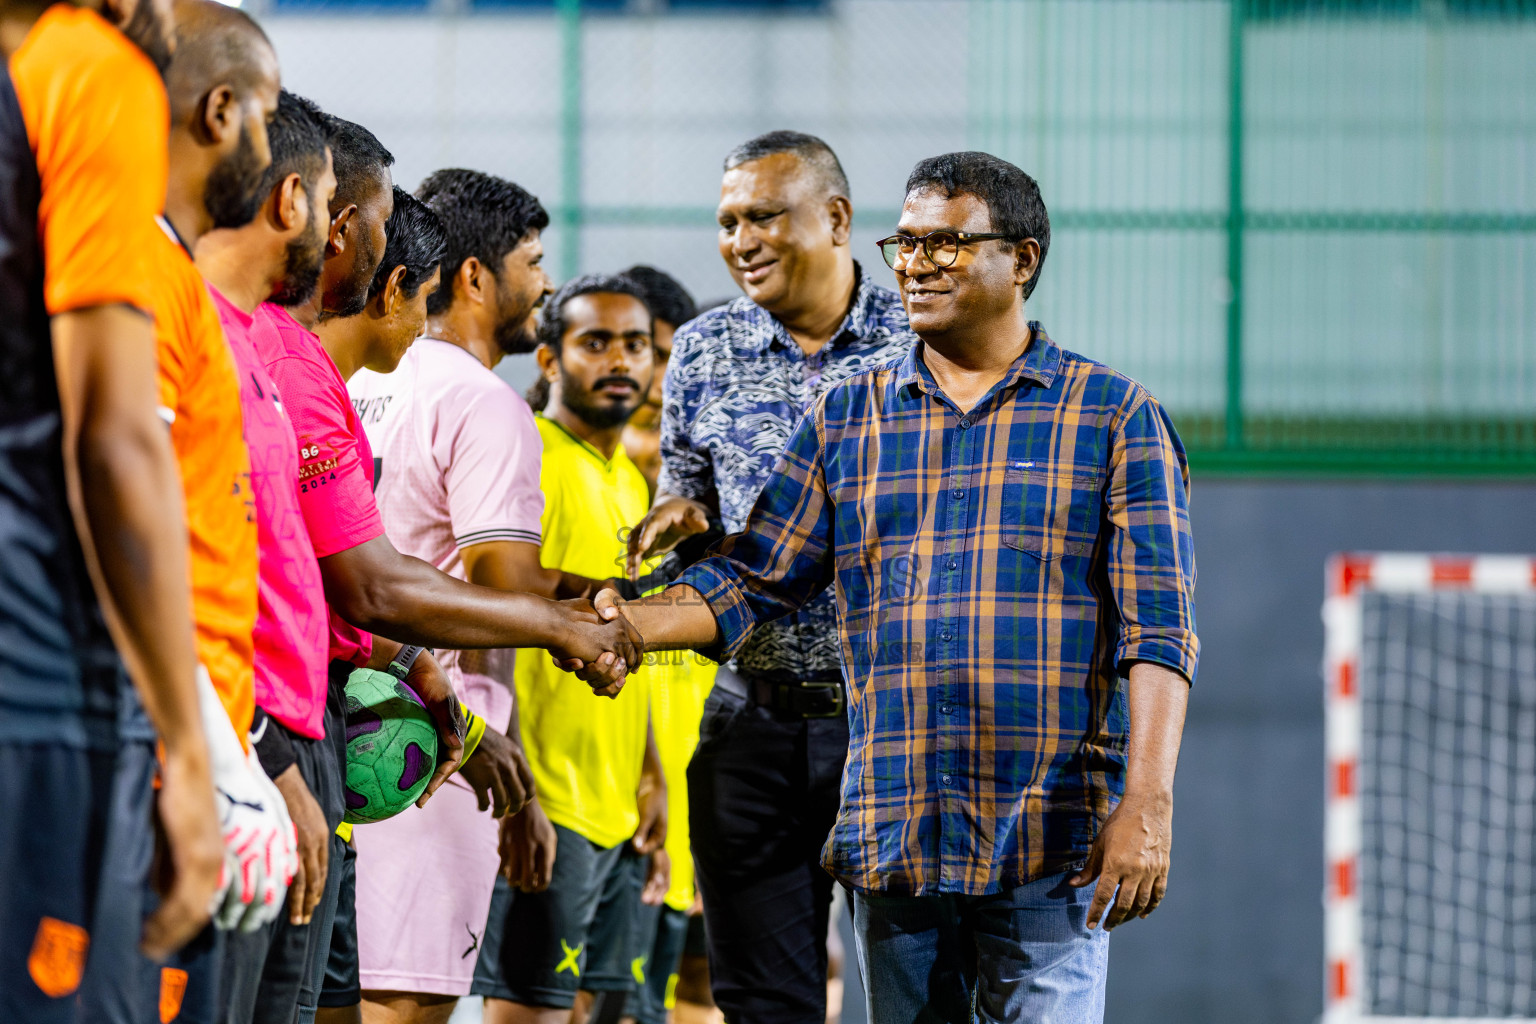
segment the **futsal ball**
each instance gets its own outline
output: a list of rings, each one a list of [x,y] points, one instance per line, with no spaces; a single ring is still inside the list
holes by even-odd
[[[362,668],[352,671],[345,688],[347,758],[345,791],[346,821],[357,824],[384,821],[414,803],[426,787],[437,761],[437,732],[433,720],[414,691],[391,674]]]

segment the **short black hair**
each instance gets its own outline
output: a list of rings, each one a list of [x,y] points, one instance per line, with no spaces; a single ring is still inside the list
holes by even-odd
[[[906,184],[906,195],[932,190],[950,198],[960,194],[973,195],[987,204],[992,231],[1004,234],[1015,243],[1032,237],[1040,246],[1040,258],[1035,273],[1023,287],[1023,297],[1028,299],[1036,286],[1049,248],[1050,232],[1048,213],[1036,181],[1015,165],[990,154],[977,151],[961,151],[923,159],[912,169]]]
[[[837,156],[826,142],[818,137],[806,133],[790,130],[775,130],[757,136],[737,146],[728,153],[724,161],[723,170],[729,171],[745,163],[778,153],[793,153],[817,173],[826,192],[830,195],[849,197],[850,191],[847,177]]]
[[[316,182],[322,172],[328,143],[323,127],[308,103],[287,90],[282,90],[274,113],[267,125],[271,162],[263,178],[261,192],[265,198],[289,174],[298,173],[312,201],[318,198],[312,194]]]
[[[567,327],[564,315],[565,306],[575,298],[590,294],[619,294],[632,296],[641,302],[654,319],[655,314],[642,289],[635,281],[623,275],[588,274],[572,279],[560,287],[545,303],[537,334],[538,343],[547,345],[558,355],[561,350],[564,334]]]
[[[572,300],[582,295],[593,294],[617,294],[630,295],[642,303],[654,319],[656,315],[640,285],[626,274],[617,275],[588,274],[575,278],[560,287],[545,303],[537,333],[539,343],[549,346],[558,357],[561,353],[564,334],[567,328],[564,313],[565,306]],[[542,412],[547,406],[550,394],[549,382],[541,374],[525,392],[525,398],[534,410]]]
[[[368,298],[372,298],[382,291],[395,268],[403,266],[407,269],[401,286],[407,298],[413,298],[440,264],[446,250],[446,234],[439,218],[429,207],[399,187],[394,186],[394,211],[386,222],[386,246],[379,266],[369,287]]]
[[[636,284],[640,289],[653,317],[676,328],[695,318],[700,310],[691,295],[682,284],[669,274],[648,265],[637,265],[620,272],[622,276]]]
[[[433,172],[419,184],[415,195],[440,217],[447,235],[447,252],[443,260],[443,284],[429,300],[429,312],[435,315],[446,311],[453,304],[453,282],[464,261],[473,256],[493,272],[498,272],[502,259],[533,230],[542,230],[550,224],[549,214],[534,195],[508,180],[482,172],[451,167]]]
[[[388,170],[396,162],[393,154],[387,150],[372,132],[358,124],[325,112],[311,100],[298,97],[321,125],[332,152],[334,172],[337,180],[336,192],[331,205],[332,216],[348,205],[360,203],[369,188],[384,181]]]

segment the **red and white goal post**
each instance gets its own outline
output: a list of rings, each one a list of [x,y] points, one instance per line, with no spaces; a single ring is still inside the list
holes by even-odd
[[[1536,1019],[1536,649],[1536,557],[1349,553],[1328,560],[1325,621],[1326,740],[1325,1024],[1407,1024],[1411,1022],[1485,1022]]]

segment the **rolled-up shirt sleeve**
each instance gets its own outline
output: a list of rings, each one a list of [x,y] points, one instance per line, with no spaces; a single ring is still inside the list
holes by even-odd
[[[1107,514],[1112,529],[1108,547],[1108,574],[1121,621],[1115,661],[1124,676],[1131,662],[1156,662],[1178,671],[1193,684],[1196,674],[1199,650],[1195,619],[1194,592],[1196,577],[1193,541],[1187,505],[1188,471],[1185,452],[1169,418],[1156,400],[1138,388],[1128,397],[1127,410],[1113,434],[1107,490]]]
[[[753,508],[742,532],[725,537],[711,556],[688,568],[675,582],[692,587],[704,597],[716,619],[723,638],[717,647],[701,652],[722,662],[734,657],[759,625],[793,612],[815,597],[831,582],[834,567],[830,552],[832,515],[822,463],[821,422],[823,403],[817,403],[800,421]]]

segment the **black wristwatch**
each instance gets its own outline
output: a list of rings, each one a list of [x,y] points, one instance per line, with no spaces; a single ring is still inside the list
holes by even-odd
[[[407,645],[401,648],[397,654],[386,667],[386,671],[401,681],[406,679],[417,658],[427,649],[421,646]]]

